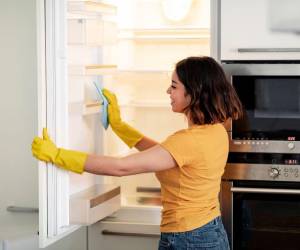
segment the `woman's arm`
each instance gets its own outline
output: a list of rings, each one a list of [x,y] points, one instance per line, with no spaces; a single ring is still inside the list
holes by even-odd
[[[137,143],[136,142],[135,148],[139,150],[139,151],[143,151],[148,149],[158,144],[157,142],[145,136]]]
[[[121,176],[147,172],[153,172],[175,167],[177,163],[173,159],[169,152],[159,145],[154,146],[142,152],[131,155],[121,158],[109,157],[105,156],[89,155],[86,153],[57,147],[50,138],[45,127],[43,130],[43,138],[35,137],[32,143],[32,154],[39,160],[52,163],[64,169],[78,173],[85,171],[92,173],[104,175]],[[145,139],[143,143],[145,142],[144,149],[148,146],[153,145],[152,140]]]
[[[172,168],[177,166],[176,162],[169,152],[159,145],[156,145],[142,152],[137,153],[121,158],[109,157],[105,156],[93,155],[88,155],[87,159],[84,166],[84,171],[91,173],[100,175],[123,176],[131,175],[141,173],[151,172],[155,172]]]

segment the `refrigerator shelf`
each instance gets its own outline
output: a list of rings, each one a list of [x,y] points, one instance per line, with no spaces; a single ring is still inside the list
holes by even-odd
[[[156,101],[134,101],[127,103],[120,104],[121,107],[140,108],[169,108],[171,107],[169,102],[165,101],[158,101],[154,100]]]
[[[120,40],[131,40],[135,42],[150,41],[166,41],[174,43],[179,42],[185,42],[190,41],[190,42],[202,40],[207,40],[210,38],[208,37],[203,37],[198,35],[188,36],[187,35],[179,37],[167,36],[168,35],[160,36],[153,36],[148,35],[138,36],[134,35],[130,36],[131,35],[123,36],[119,35],[118,38]]]
[[[170,75],[172,73],[172,69],[152,69],[154,68],[149,69],[145,68],[131,68],[125,69],[127,68],[118,68],[117,73],[118,74],[151,74],[166,74]]]
[[[166,74],[170,76],[171,76],[172,70],[172,69],[159,69],[135,68],[120,68],[119,69],[117,65],[110,65],[101,64],[97,65],[70,65],[68,66],[69,74],[75,76],[81,76],[90,75],[88,76],[97,75],[114,75],[119,74],[117,75],[126,74]]]
[[[102,102],[96,101],[92,102],[85,102],[87,103],[79,102],[75,102],[69,103],[69,113],[72,114],[76,114],[81,115],[83,116],[96,114],[101,113],[101,110]],[[171,107],[169,102],[163,101],[144,101],[146,102],[138,101],[133,101],[135,102],[121,103],[118,105],[122,108],[169,108]]]
[[[118,40],[132,40],[136,41],[151,40],[163,41],[166,40],[170,42],[186,41],[191,40],[206,40],[210,38],[210,34],[209,29],[205,28],[179,28],[175,29],[169,28],[149,28],[145,29],[120,29]]]
[[[115,73],[116,73],[117,67],[117,65],[96,64],[95,64],[93,65],[70,65],[68,66],[69,74],[72,75],[84,76],[85,75],[111,75]]]
[[[159,196],[144,196],[132,195],[130,196],[122,197],[121,202],[121,206],[124,207],[146,208],[151,209],[151,208],[155,210],[160,210],[162,206],[161,199],[161,197]]]
[[[83,116],[96,114],[101,113],[101,110],[102,102],[96,101],[92,102],[88,102],[84,103],[80,102],[69,103],[69,113],[72,114],[78,114]]]
[[[101,2],[91,1],[69,1],[68,4],[68,16],[69,18],[73,18],[93,16],[110,15],[116,15],[117,11],[117,7],[114,5]]]

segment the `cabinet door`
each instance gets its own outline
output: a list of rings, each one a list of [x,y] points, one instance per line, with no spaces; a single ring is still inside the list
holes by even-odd
[[[129,222],[108,222],[104,221],[95,224],[87,230],[89,230],[88,238],[90,250],[113,250],[117,249],[128,250],[138,250],[142,249],[147,250],[152,250],[157,249],[160,236],[159,225],[152,224],[148,224]]]
[[[299,60],[300,55],[299,14],[299,2],[292,0],[287,1],[273,0],[247,0],[243,1],[235,0],[222,0],[220,4],[221,8],[220,33],[221,31],[221,60]]]

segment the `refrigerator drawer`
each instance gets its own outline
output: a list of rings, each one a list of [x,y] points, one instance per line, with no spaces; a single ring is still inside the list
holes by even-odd
[[[94,223],[110,215],[116,211],[120,208],[121,202],[120,187],[112,185],[101,185],[99,184],[81,192],[77,193],[70,198],[70,224],[76,224],[89,225]]]

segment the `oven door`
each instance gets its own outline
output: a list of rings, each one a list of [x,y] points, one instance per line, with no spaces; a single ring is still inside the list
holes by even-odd
[[[231,182],[223,183],[223,187],[226,186],[225,191],[227,190],[227,197],[222,198],[227,200],[227,205],[222,212],[226,219],[224,223],[228,233],[229,232],[232,249],[237,250],[263,250],[267,249],[278,250],[293,250],[300,249],[300,189],[299,184],[287,183],[274,184],[270,182],[265,183],[261,182]]]
[[[227,65],[223,65],[225,71],[229,76],[232,83],[244,107],[244,114],[242,118],[232,122],[231,138],[232,140],[230,151],[233,152],[263,152],[300,153],[300,64],[231,64]]]

